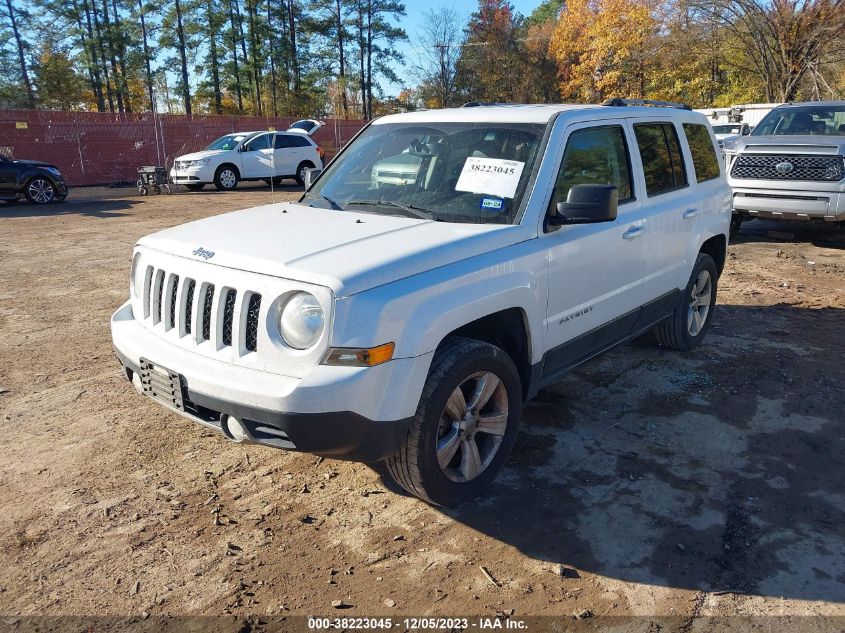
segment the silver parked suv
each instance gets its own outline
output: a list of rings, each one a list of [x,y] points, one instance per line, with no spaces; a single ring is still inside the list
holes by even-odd
[[[772,110],[749,135],[726,144],[729,182],[733,190],[733,216],[731,233],[735,234],[743,220],[752,217],[771,217],[781,219],[821,219],[831,221],[845,221],[845,101],[785,104]]]

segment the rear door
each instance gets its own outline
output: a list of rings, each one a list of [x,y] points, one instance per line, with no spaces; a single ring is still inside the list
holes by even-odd
[[[277,172],[282,175],[291,175],[296,173],[297,166],[301,160],[302,148],[296,145],[296,141],[301,141],[307,143],[304,139],[292,134],[282,133],[276,134],[275,155]]]
[[[288,132],[299,133],[303,133],[309,136],[311,136],[320,128],[324,125],[324,122],[312,119],[307,119],[305,120],[300,120],[295,122],[288,128]]]
[[[676,124],[666,118],[634,119],[632,123],[639,158],[643,168],[639,172],[638,177],[645,194],[644,199],[647,220],[650,225],[646,274],[647,280],[644,292],[651,299],[668,295],[686,284],[690,266],[688,261],[689,241],[693,226],[704,212],[695,186],[691,184],[688,161],[682,148],[683,133]]]
[[[573,124],[569,131],[548,211],[556,207],[557,202],[566,200],[569,188],[577,184],[616,184],[620,193],[617,219],[611,222],[565,226],[547,232],[540,238],[546,241],[549,254],[549,289],[547,323],[547,355],[543,371],[546,376],[562,371],[626,338],[635,326],[644,297],[642,287],[645,277],[649,226],[638,188],[631,152],[632,140],[630,129],[623,119]]]

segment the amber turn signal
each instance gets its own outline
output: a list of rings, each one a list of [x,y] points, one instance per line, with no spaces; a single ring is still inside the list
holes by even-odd
[[[325,359],[324,364],[329,365],[350,366],[371,367],[391,360],[394,351],[395,345],[391,342],[372,348],[331,348]]]

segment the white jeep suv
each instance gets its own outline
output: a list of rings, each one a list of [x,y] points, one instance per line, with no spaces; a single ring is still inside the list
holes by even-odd
[[[242,180],[262,180],[278,184],[285,178],[295,179],[302,186],[305,172],[309,169],[322,168],[325,153],[309,135],[323,124],[308,120],[295,123],[287,132],[257,131],[229,134],[215,140],[205,150],[177,157],[170,173],[171,181],[193,191],[199,191],[207,184],[213,183],[218,190],[233,190]],[[303,124],[314,124],[306,131]]]
[[[729,173],[729,183],[733,189],[733,220],[731,230],[735,234],[744,219],[759,217],[782,219],[813,219],[840,222],[845,221],[845,101],[786,104],[773,109],[751,133],[725,146]]]
[[[725,262],[731,198],[710,126],[703,115],[667,107],[635,107],[615,99],[610,105],[487,105],[386,116],[369,124],[314,181],[299,202],[274,204],[203,219],[145,237],[134,247],[129,299],[111,318],[113,342],[126,374],[140,392],[233,440],[362,461],[385,460],[399,485],[433,504],[454,504],[478,494],[499,472],[514,442],[524,402],[571,369],[610,348],[654,329],[660,345],[688,351],[702,342],[712,319],[718,280]],[[400,154],[418,158],[414,178],[374,179],[372,171]]]

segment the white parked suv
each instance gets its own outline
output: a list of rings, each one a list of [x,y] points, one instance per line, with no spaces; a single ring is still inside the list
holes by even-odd
[[[733,220],[731,230],[735,233],[744,219],[759,217],[783,219],[812,219],[845,222],[845,101],[827,101],[780,105],[768,113],[749,135],[725,144],[730,183],[733,190]]]
[[[299,202],[274,204],[194,221],[140,239],[132,256],[130,298],[111,318],[113,342],[126,374],[140,392],[233,440],[362,461],[386,460],[392,476],[408,491],[434,504],[454,504],[478,494],[499,472],[514,442],[524,401],[571,369],[614,346],[654,329],[660,345],[688,351],[702,342],[712,319],[718,279],[725,262],[731,198],[710,126],[703,115],[667,107],[638,107],[616,100],[607,105],[487,105],[386,116],[371,123],[316,178]],[[373,180],[373,170],[403,153],[419,158],[414,178]]]
[[[241,180],[262,180],[277,184],[286,178],[295,179],[301,186],[306,169],[322,168],[325,153],[310,136],[322,126],[322,122],[311,120],[297,121],[286,132],[258,131],[229,134],[215,140],[205,150],[177,157],[170,173],[171,181],[193,191],[199,191],[207,184],[213,183],[218,190],[233,190]]]

